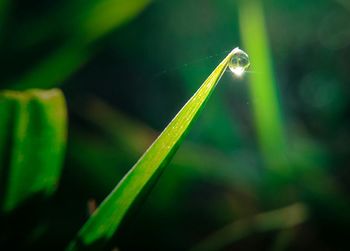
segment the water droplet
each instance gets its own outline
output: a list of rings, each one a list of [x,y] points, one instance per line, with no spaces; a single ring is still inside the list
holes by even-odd
[[[229,63],[229,68],[232,72],[234,74],[239,77],[243,75],[247,68],[249,67],[250,63],[249,58],[247,53],[237,47],[232,51],[232,56]]]

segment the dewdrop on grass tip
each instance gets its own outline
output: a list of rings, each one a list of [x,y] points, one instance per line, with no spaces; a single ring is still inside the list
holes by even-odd
[[[247,68],[249,67],[250,63],[248,54],[246,53],[242,50],[237,47],[232,51],[232,56],[231,58],[228,66],[231,71],[235,76],[240,77],[244,74]]]

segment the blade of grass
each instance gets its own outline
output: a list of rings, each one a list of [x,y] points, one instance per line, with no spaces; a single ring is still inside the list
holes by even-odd
[[[33,196],[40,194],[46,196],[51,194],[56,188],[62,165],[66,139],[66,113],[65,102],[61,91],[55,89],[50,91],[32,90],[24,92],[6,91],[0,92],[0,115],[1,119],[0,123],[1,135],[0,150],[1,180],[6,182],[1,184],[3,196],[2,209],[6,212],[11,211]]]
[[[78,234],[77,238],[69,245],[68,250],[80,250],[92,245],[102,245],[112,237],[120,225],[124,217],[136,200],[139,199],[142,192],[150,188],[165,166],[171,159],[186,133],[189,131],[191,125],[208,99],[221,77],[225,71],[233,53],[233,51],[226,56],[226,57],[217,67],[197,91],[183,107],[155,141],[143,155],[129,172],[128,172],[111,193],[103,202],[82,228]]]

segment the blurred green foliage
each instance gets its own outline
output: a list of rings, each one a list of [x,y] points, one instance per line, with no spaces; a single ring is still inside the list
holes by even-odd
[[[0,165],[2,185],[1,189],[2,203],[2,211],[9,212],[15,209],[34,196],[40,194],[47,196],[53,193],[56,189],[62,168],[66,139],[66,108],[63,94],[58,90],[53,89],[49,91],[30,90],[25,92],[5,91],[0,93],[0,114],[1,118],[0,130],[1,134],[0,153]]]
[[[249,52],[252,61],[253,71],[259,68],[259,74],[250,74],[251,83],[249,87],[250,91],[251,100],[253,108],[255,121],[255,126],[263,156],[266,162],[266,166],[272,168],[279,169],[283,172],[285,172],[281,166],[283,160],[283,156],[286,150],[285,143],[285,138],[283,130],[283,126],[281,121],[276,87],[270,53],[269,44],[266,31],[263,5],[261,0],[252,0],[248,1],[240,1],[238,6],[240,27],[243,43]]]
[[[63,37],[51,52],[49,52],[32,65],[29,66],[29,72],[18,79],[14,79],[13,88],[20,89],[35,87],[40,88],[47,88],[58,85],[78,69],[87,59],[91,53],[93,41],[94,42],[115,28],[122,25],[140,12],[143,8],[149,4],[150,0],[135,0],[131,1],[123,0],[111,0],[93,1],[82,2],[76,1],[63,2],[61,6],[50,15],[46,15],[30,21],[24,36],[31,36],[29,41],[23,40],[33,46],[43,44],[51,39],[51,37]],[[52,22],[50,26],[45,26],[42,33],[42,26],[47,22]],[[22,33],[19,33],[17,39],[21,39]],[[29,46],[25,43],[24,46]]]
[[[229,50],[238,45],[251,56],[251,70],[240,80],[229,74],[224,74],[219,87],[168,168],[138,211],[126,221],[108,248],[124,250],[188,250],[229,226],[237,226],[243,221],[251,220],[299,203],[308,210],[308,217],[289,228],[272,228],[257,232],[254,224],[244,237],[237,239],[236,234],[243,230],[223,231],[224,244],[220,250],[346,250],[349,219],[349,117],[349,20],[350,5],[343,0],[297,1],[287,0],[213,1],[179,0],[159,1],[83,0],[0,1],[0,36],[1,88],[25,89],[29,88],[61,86],[67,100],[69,116],[68,147],[61,180],[56,193],[46,205],[29,204],[1,219],[1,245],[11,244],[13,249],[62,250],[76,234],[88,217],[87,205],[99,204],[141,155],[189,97]],[[7,131],[0,130],[2,143]],[[282,215],[288,222],[291,217]]]

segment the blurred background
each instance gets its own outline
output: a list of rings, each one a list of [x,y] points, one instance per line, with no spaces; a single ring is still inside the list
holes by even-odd
[[[44,206],[37,207],[30,205],[13,218],[18,221],[11,225],[16,247],[31,250],[62,250],[74,236],[88,217],[88,211],[104,199],[217,65],[237,45],[250,55],[251,66],[243,78],[236,78],[229,71],[224,74],[216,90],[175,156],[148,197],[129,218],[117,235],[109,250],[326,250],[347,250],[350,224],[350,150],[349,111],[350,83],[350,2],[345,0],[321,0],[317,1],[269,0],[65,0],[0,0],[0,88],[15,90],[61,88],[66,98],[69,116],[68,141],[63,169],[56,193]]]

